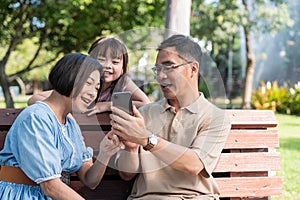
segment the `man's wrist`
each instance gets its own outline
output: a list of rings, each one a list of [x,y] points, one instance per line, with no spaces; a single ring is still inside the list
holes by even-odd
[[[143,147],[144,150],[149,151],[155,147],[158,143],[158,139],[160,139],[155,135],[153,134],[149,136],[147,140],[147,144],[144,146]]]

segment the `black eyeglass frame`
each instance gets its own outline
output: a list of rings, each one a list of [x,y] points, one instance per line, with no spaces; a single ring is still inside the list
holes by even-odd
[[[187,61],[187,62],[179,64],[172,64],[168,66],[169,65],[165,65],[155,64],[155,67],[152,68],[152,72],[153,71],[155,75],[157,75],[163,70],[168,70],[175,69],[182,66],[193,63],[195,61]]]

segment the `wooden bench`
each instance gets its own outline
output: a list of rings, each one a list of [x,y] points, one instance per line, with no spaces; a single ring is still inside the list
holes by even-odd
[[[232,126],[227,142],[222,152],[221,156],[213,174],[219,186],[221,192],[220,196],[222,200],[228,200],[249,199],[253,200],[270,199],[271,196],[282,194],[282,178],[276,175],[276,171],[280,171],[280,155],[276,150],[279,146],[279,142],[278,131],[273,128],[277,126],[277,122],[273,111],[259,110],[227,110],[231,118]],[[76,176],[72,177],[71,186],[87,199],[107,199],[112,200],[125,199],[130,193],[133,181],[125,181],[120,179],[116,170],[108,168],[104,177],[100,184],[95,190],[91,190],[83,186],[78,180]],[[93,117],[88,118],[84,115],[79,115],[75,116],[81,127],[87,146],[91,146],[97,152],[99,147],[99,143],[104,136],[110,129],[110,120],[107,112]],[[0,109],[0,149],[2,149],[6,134],[14,120],[22,109]]]

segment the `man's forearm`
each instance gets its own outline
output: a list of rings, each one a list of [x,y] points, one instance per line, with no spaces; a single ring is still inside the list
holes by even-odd
[[[197,175],[203,168],[204,167],[202,163],[197,155],[192,149],[178,145],[179,144],[174,144],[161,138],[160,138],[158,144],[151,150],[152,154],[156,156],[157,158],[167,164],[171,167],[180,171],[191,174]]]

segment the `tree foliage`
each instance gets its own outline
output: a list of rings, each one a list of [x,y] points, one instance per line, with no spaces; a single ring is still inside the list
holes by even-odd
[[[52,63],[62,55],[74,51],[83,51],[87,50],[92,41],[101,35],[112,34],[120,36],[125,42],[129,49],[143,49],[144,44],[150,40],[147,31],[137,28],[150,27],[164,28],[165,0],[159,0],[63,0],[14,0],[10,1],[0,0],[0,82],[3,89],[7,107],[13,107],[13,102],[8,89],[9,83],[17,77],[25,79],[38,79],[45,78]],[[227,80],[231,65],[234,81],[242,83],[242,87],[247,88],[244,94],[250,94],[252,85],[251,78],[254,74],[249,73],[249,63],[255,63],[255,57],[247,57],[254,47],[248,46],[251,42],[247,43],[247,39],[258,38],[265,33],[270,33],[274,35],[282,28],[286,28],[290,32],[286,36],[288,42],[282,42],[282,51],[294,56],[285,56],[286,63],[297,63],[295,58],[298,54],[296,49],[299,43],[298,37],[299,33],[292,28],[299,25],[299,20],[295,22],[291,21],[286,0],[238,0],[214,1],[192,0],[191,35],[205,41],[206,48],[211,48],[211,55],[223,75],[224,83],[231,83]],[[132,29],[137,29],[133,34],[121,34]],[[135,60],[144,52],[138,52],[137,56],[132,56]],[[299,12],[294,12],[293,15],[299,18]],[[299,4],[299,0],[297,0],[298,4],[294,3],[296,8]],[[240,54],[246,49],[245,55]],[[246,2],[249,10],[244,6]],[[298,70],[297,65],[293,70]],[[250,77],[249,82],[245,78]],[[247,61],[241,58],[246,57]],[[251,87],[246,87],[247,83]]]
[[[0,15],[0,42],[1,46],[0,61],[0,82],[2,86],[7,107],[13,107],[13,101],[8,89],[9,81],[24,74],[34,69],[49,65],[59,57],[69,52],[86,50],[92,41],[100,35],[120,32],[141,26],[158,26],[163,24],[163,18],[164,0],[103,0],[99,1],[85,0],[59,0],[55,1],[51,0],[27,0],[9,1],[1,0]],[[26,56],[19,56],[17,62],[13,62],[15,53]],[[15,70],[9,69],[11,62]],[[28,52],[24,52],[24,44]],[[7,71],[13,72],[7,76]],[[28,39],[33,44],[28,44]]]

